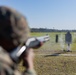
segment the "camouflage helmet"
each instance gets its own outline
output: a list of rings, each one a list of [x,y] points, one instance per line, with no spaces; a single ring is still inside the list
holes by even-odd
[[[27,40],[27,39],[30,35],[29,34],[30,30],[25,17],[15,10],[11,8],[4,6],[0,6],[0,39],[3,38],[7,39],[12,41],[12,39],[15,44],[20,43],[21,43]]]

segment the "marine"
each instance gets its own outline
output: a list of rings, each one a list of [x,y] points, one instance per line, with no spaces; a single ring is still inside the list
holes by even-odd
[[[22,59],[23,63],[24,63],[23,65],[26,69],[25,71],[21,73],[18,68],[18,65],[19,61],[18,63],[13,61],[13,59],[14,58],[10,57],[10,53],[16,49],[25,42],[26,42],[26,41],[30,36],[30,29],[27,22],[26,18],[20,13],[14,9],[6,6],[0,6],[0,75],[37,75],[35,70],[34,67],[34,62],[33,64],[34,58],[34,53],[32,48],[28,49],[28,50],[27,54],[25,51],[24,54],[19,58]]]

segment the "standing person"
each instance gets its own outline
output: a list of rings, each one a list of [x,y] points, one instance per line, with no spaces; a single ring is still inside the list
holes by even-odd
[[[72,36],[70,32],[68,31],[65,35],[65,41],[67,45],[67,50],[68,52],[72,50],[71,49],[70,47],[72,42]]]
[[[14,58],[10,57],[10,53],[15,50],[28,39],[30,35],[30,31],[26,20],[24,16],[19,13],[15,10],[11,8],[4,6],[0,6],[0,75],[36,75],[36,73],[34,69],[34,65],[33,63],[34,57],[34,53],[32,48],[28,49],[26,54],[26,52],[24,52],[24,54],[19,58],[23,60],[24,66],[26,69],[23,73],[20,73],[17,68],[19,62],[12,61],[14,60],[12,59]]]

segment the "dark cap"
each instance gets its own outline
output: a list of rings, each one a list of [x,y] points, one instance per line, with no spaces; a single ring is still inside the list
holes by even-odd
[[[29,26],[28,25],[25,17],[17,11],[11,8],[4,6],[0,6],[0,39],[3,38],[7,39],[12,41],[12,40],[20,43],[26,41],[29,36],[29,31],[30,33]]]

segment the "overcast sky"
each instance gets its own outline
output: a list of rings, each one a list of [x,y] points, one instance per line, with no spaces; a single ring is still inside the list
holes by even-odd
[[[62,29],[76,29],[76,0],[0,0],[0,5],[10,6],[11,7],[15,9],[20,12],[26,17],[30,27],[33,28],[33,27],[36,28],[47,28]]]

